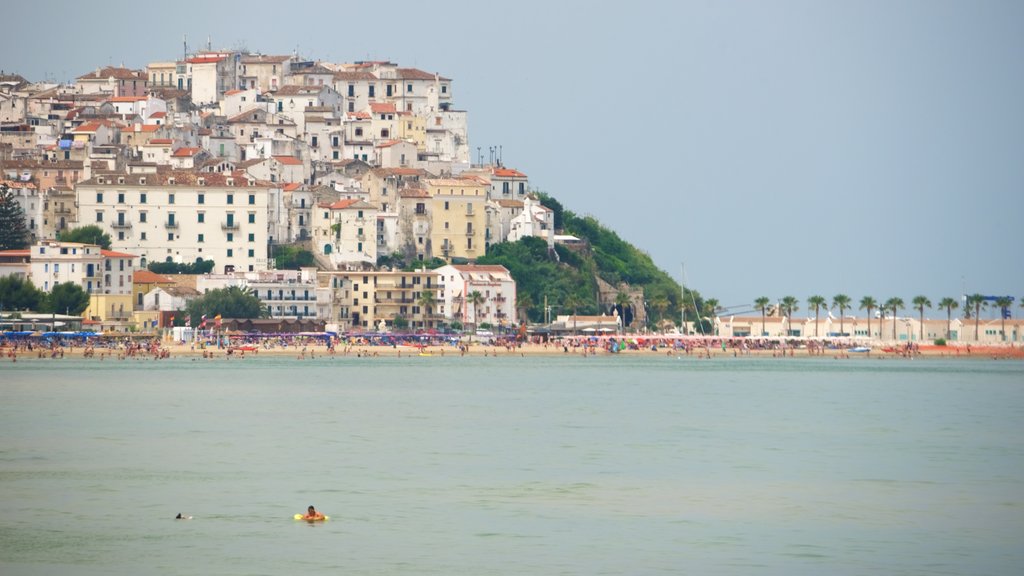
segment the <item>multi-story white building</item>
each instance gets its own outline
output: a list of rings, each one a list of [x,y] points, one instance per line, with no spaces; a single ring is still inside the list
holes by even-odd
[[[413,271],[392,270],[372,271],[351,270],[319,272],[319,284],[331,293],[329,312],[322,318],[331,324],[336,324],[340,331],[393,329],[397,318],[402,318],[412,330],[435,328],[442,319],[437,310],[440,299],[435,271],[425,269]]]
[[[510,327],[516,325],[516,285],[510,273],[505,267],[498,265],[446,265],[433,270],[438,277],[440,296],[438,300],[438,312],[450,321],[457,320],[465,326],[479,326],[486,323],[496,327]],[[479,300],[473,297],[478,294]]]
[[[312,225],[312,240],[315,251],[328,259],[336,266],[355,264],[374,266],[377,260],[377,206],[358,200],[341,200],[330,204],[320,204],[313,210]]]
[[[31,249],[29,278],[37,288],[47,292],[51,291],[56,284],[71,282],[80,286],[88,294],[132,295],[132,278],[135,268],[136,255],[103,249],[98,245],[43,240],[33,245]]]
[[[271,184],[240,173],[170,172],[147,174],[100,174],[79,184],[76,189],[79,207],[79,226],[95,224],[111,235],[113,248],[137,254],[141,257],[140,267],[156,261],[192,263],[199,259],[215,261],[218,270],[256,271],[267,268],[267,254]]]

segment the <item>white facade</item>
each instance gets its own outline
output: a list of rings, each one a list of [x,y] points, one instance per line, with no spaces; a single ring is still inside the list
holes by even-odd
[[[94,177],[79,184],[76,190],[79,204],[79,226],[95,224],[111,235],[113,248],[140,255],[143,268],[150,261],[192,263],[198,259],[213,260],[219,270],[255,271],[266,268],[269,222],[270,186],[237,172],[232,174],[212,174],[188,172],[163,172],[155,174],[138,174]]]
[[[315,253],[330,260],[336,268],[349,264],[360,264],[374,266],[377,260],[377,244],[376,233],[378,209],[375,205],[357,200],[344,200],[329,204],[319,204],[313,211],[312,243]]]
[[[458,320],[465,326],[478,326],[486,323],[495,326],[512,326],[516,324],[515,298],[516,286],[508,270],[502,266],[488,265],[447,265],[434,270],[438,276],[440,295],[438,299],[438,312],[450,320]],[[483,299],[480,303],[474,304],[471,295],[477,291]]]
[[[91,294],[103,294],[130,295],[132,291],[132,278],[135,268],[135,255],[105,250],[96,245],[45,240],[32,245],[30,255],[30,273],[29,278],[37,288],[47,292],[51,291],[56,284],[70,282],[81,286],[84,291]]]

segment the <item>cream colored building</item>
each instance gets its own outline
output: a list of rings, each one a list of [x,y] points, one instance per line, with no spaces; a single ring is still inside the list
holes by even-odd
[[[358,200],[342,200],[329,204],[318,204],[312,215],[312,240],[316,253],[327,259],[336,267],[355,264],[362,266],[375,266],[377,259],[377,246],[376,231],[378,210],[375,205]]]
[[[95,224],[111,235],[113,248],[138,254],[141,258],[140,266],[145,267],[150,262],[172,261],[182,263],[192,263],[199,259],[214,261],[218,270],[254,271],[267,268],[268,212],[271,201],[271,185],[238,172],[226,174],[171,171],[152,174],[102,174],[80,183],[77,189],[79,209],[79,226]]]
[[[412,330],[436,328],[442,319],[436,311],[440,297],[436,272],[429,270],[407,271],[321,271],[318,276],[321,286],[330,289],[332,295],[328,323],[337,324],[340,331],[378,331],[382,326],[387,330],[392,330],[397,316],[405,319]],[[424,293],[429,293],[435,304],[425,307]]]
[[[487,184],[477,179],[430,179],[426,182],[432,205],[431,246],[433,250],[430,257],[437,256],[451,262],[454,257],[471,260],[484,255],[487,247]]]

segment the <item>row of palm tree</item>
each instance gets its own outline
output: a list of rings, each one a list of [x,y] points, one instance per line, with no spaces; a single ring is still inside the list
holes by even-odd
[[[844,294],[837,294],[832,299],[831,306],[823,296],[815,295],[809,297],[806,304],[815,311],[815,336],[818,336],[818,319],[821,310],[838,309],[840,318],[840,333],[845,333],[844,324],[845,311],[852,308],[852,299]],[[906,307],[904,300],[898,297],[890,298],[881,304],[872,296],[863,296],[859,303],[859,308],[866,311],[868,323],[868,334],[871,334],[871,319],[873,310],[879,310],[884,317],[886,312],[891,312],[893,320],[893,338],[896,339],[896,322],[899,311]],[[981,309],[988,307],[988,301],[982,294],[974,294],[967,297],[966,304],[965,317],[969,318],[973,315],[975,322],[975,339],[978,340]],[[913,308],[919,312],[920,326],[920,339],[923,340],[924,310],[933,306],[931,300],[921,294],[912,299]],[[944,297],[938,302],[938,307],[947,311],[947,322],[946,337],[950,338],[952,311],[960,306],[958,300],[951,297]],[[779,306],[788,318],[792,318],[793,312],[799,309],[799,300],[792,296],[786,296],[779,301]],[[768,298],[762,296],[754,300],[754,306],[762,312],[762,333],[765,333],[765,315],[772,301]],[[1011,297],[998,297],[993,302],[993,306],[1001,310],[1011,307],[1013,303]],[[1002,331],[1005,335],[1005,317],[1002,316]],[[1024,300],[1020,306],[1024,307]]]

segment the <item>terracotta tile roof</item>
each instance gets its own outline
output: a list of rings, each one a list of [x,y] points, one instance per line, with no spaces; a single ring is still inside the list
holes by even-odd
[[[155,283],[165,283],[170,284],[174,282],[172,278],[155,273],[147,269],[141,269],[133,271],[133,282],[137,284],[144,283],[148,284]]]
[[[394,103],[383,103],[373,102],[369,105],[371,113],[375,114],[382,113],[396,113],[396,108]]]
[[[11,250],[0,251],[0,257],[19,257],[17,258],[26,257],[30,257],[30,249],[19,250],[15,249]]]
[[[509,200],[499,199],[493,201],[499,205],[499,206],[509,208],[524,208],[524,202],[517,200]]]
[[[141,78],[146,79],[145,73],[136,71],[121,67],[106,67],[97,71],[95,70],[78,77],[77,80],[104,80],[112,77],[121,80],[139,79],[141,75]]]
[[[500,177],[523,178],[527,177],[526,175],[514,169],[504,168],[496,168],[492,171],[494,175]]]
[[[165,186],[198,187],[201,178],[205,187],[222,187],[245,188],[249,187],[249,181],[253,180],[253,186],[263,188],[275,186],[270,182],[253,179],[240,170],[230,173],[207,173],[185,170],[165,170],[154,173],[138,174],[98,174],[89,179],[79,183],[79,186],[99,185],[97,178],[104,178],[107,185],[123,177],[126,185],[139,186]],[[228,178],[232,178],[232,184],[228,185]],[[174,185],[169,183],[173,177]]]
[[[509,271],[503,266],[499,265],[474,265],[467,264],[463,265],[452,265],[452,267],[461,272],[471,273],[478,272],[503,273],[508,275]]]
[[[150,115],[150,118],[164,118],[167,116],[166,112],[160,111],[161,112],[156,112]]]
[[[339,71],[334,73],[333,78],[339,81],[362,81],[377,80],[377,77],[372,73],[364,71]]]
[[[324,203],[317,204],[322,208],[327,208],[333,210],[345,209],[355,204],[359,200],[351,199],[347,199],[345,200],[340,200],[330,204]]]
[[[251,122],[264,123],[260,120],[252,120],[251,117],[254,113],[264,112],[261,108],[251,108],[244,112],[228,119],[227,121],[228,123]]]
[[[183,147],[175,150],[171,156],[181,158],[186,157],[192,157],[198,154],[202,149],[197,147]]]
[[[145,101],[149,98],[145,96],[121,96],[115,97],[108,98],[107,102],[132,102]]]
[[[273,156],[273,158],[283,165],[298,165],[300,166],[304,164],[300,159],[289,156]]]
[[[239,90],[235,89],[237,90],[231,90],[224,92],[225,97],[226,96],[234,95],[245,92],[243,91],[245,90]]]
[[[351,112],[346,114],[347,118],[358,119],[369,119],[370,117],[369,113],[365,112]]]
[[[314,95],[319,93],[325,86],[286,85],[285,84],[272,93],[273,95],[280,96]]]
[[[430,73],[414,68],[397,68],[397,77],[401,79],[418,80],[429,80],[431,81],[435,79],[435,74]],[[442,81],[450,81],[450,79],[442,76],[438,76],[438,79]]]
[[[155,139],[150,139],[147,144],[142,145],[169,145],[173,143],[173,140],[168,138],[157,138]]]
[[[304,185],[300,183],[287,183],[285,184],[284,184],[282,189],[285,191],[294,191],[302,187]]]
[[[203,56],[191,58],[186,60],[187,63],[192,64],[202,64],[215,63],[225,59],[225,56]]]
[[[108,258],[137,258],[138,256],[136,255],[120,252],[113,251],[104,249],[101,249],[101,255]]]

